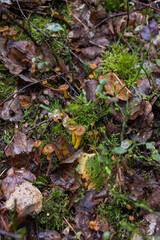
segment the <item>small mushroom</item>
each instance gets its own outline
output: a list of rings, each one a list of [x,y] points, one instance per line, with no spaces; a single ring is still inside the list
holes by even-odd
[[[68,123],[75,124],[76,122],[70,118],[67,118],[66,120]]]
[[[17,31],[15,30],[11,30],[9,33],[10,36],[12,36],[13,40],[16,40],[15,35],[16,37]]]
[[[96,76],[96,74],[94,70],[98,67],[97,66],[96,64],[91,64],[90,67],[92,71],[94,76]]]
[[[77,126],[76,131],[75,129],[74,133],[77,137],[76,142],[74,148],[77,149],[78,149],[78,148],[80,144],[82,135],[86,132],[86,128],[83,126]]]
[[[92,140],[93,132],[91,131],[89,131],[88,135],[89,133],[89,140],[88,138],[89,142]]]
[[[52,152],[53,154],[54,149],[51,145],[47,144],[44,148],[44,150],[43,148],[44,152],[48,154],[47,157],[48,162],[51,158]]]
[[[67,84],[64,84],[58,87],[60,88],[57,88],[61,91],[63,91],[64,96],[66,99],[69,98],[67,91],[69,87]]]
[[[42,141],[38,140],[34,142],[34,147],[37,148],[41,146],[41,142]]]
[[[94,132],[95,139],[96,139],[99,132],[97,130],[95,131]]]
[[[71,125],[67,128],[71,131],[72,135],[72,141],[73,145],[75,145],[76,139],[76,137],[74,131],[76,130],[77,126]]]
[[[90,73],[89,78],[91,81],[94,77],[94,75],[92,74],[91,75]]]

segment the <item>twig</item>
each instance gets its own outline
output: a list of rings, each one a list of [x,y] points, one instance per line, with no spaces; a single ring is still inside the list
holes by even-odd
[[[72,226],[64,216],[63,217],[65,221],[72,230],[73,231],[76,236],[77,234],[73,227]],[[78,237],[76,238],[80,240],[80,237]]]
[[[73,17],[79,22],[81,23],[79,24],[82,24],[85,29],[89,29],[88,28],[76,15],[72,13],[73,12],[69,9],[68,2],[69,1],[65,0],[66,2],[66,3],[68,10]]]
[[[133,2],[137,4],[139,4],[147,8],[150,8],[156,11],[160,12],[160,9],[157,8],[152,6],[152,5],[154,2],[150,4],[148,4],[134,0],[130,0]]]
[[[42,34],[49,39],[51,38],[57,43],[62,46],[66,49],[69,50],[68,47],[67,47],[61,43],[45,33],[45,32],[42,31],[38,28],[29,20],[28,19],[23,12],[18,1],[19,0],[16,0],[18,6],[21,13],[24,17],[26,20],[27,21],[35,28]],[[72,54],[73,55],[83,64],[86,63],[80,59],[74,52],[73,53],[71,49],[70,51]]]
[[[127,28],[129,25],[129,0],[127,0]]]
[[[66,74],[67,73],[61,73],[63,74],[58,74],[52,77],[44,79],[34,82],[31,83],[25,86],[19,90],[14,93],[13,93],[2,102],[1,101],[0,106],[5,103],[5,102],[16,94],[18,94],[27,88],[38,83],[40,83],[46,80],[50,80],[59,76]],[[77,93],[71,85],[69,82],[69,85],[73,91],[77,94]]]
[[[87,32],[83,35],[82,34],[82,38],[88,34],[90,33],[88,32],[90,32],[101,25],[105,22],[109,20],[110,19],[121,16],[123,16],[127,15],[127,12],[121,12],[119,13],[113,14],[109,16],[108,16],[102,20],[97,24],[94,26]],[[132,12],[135,12],[143,9],[147,7],[145,6],[141,7],[143,8],[133,10]]]
[[[47,178],[49,175],[49,174],[51,166],[52,160],[54,154],[53,152],[49,161],[49,163],[46,174]]]
[[[5,236],[8,237],[19,240],[20,239],[22,239],[20,235],[18,234],[11,233],[4,230],[0,230],[0,234]]]
[[[22,25],[9,15],[8,11],[7,10],[4,5],[1,4],[1,9],[2,13],[3,13],[15,24],[22,29],[23,29],[23,30],[29,38],[33,41],[36,46],[40,46],[28,31],[25,27],[22,26],[24,25]]]
[[[52,121],[53,119],[53,117],[52,117],[48,118],[48,119],[41,122],[37,124],[35,125],[37,126],[34,126],[29,129],[25,131],[26,133],[36,128],[37,127],[38,127],[43,124],[49,121]]]

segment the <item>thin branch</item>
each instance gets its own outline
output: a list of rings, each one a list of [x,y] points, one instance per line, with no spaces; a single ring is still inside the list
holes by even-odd
[[[137,4],[139,4],[147,8],[150,8],[156,11],[160,12],[160,9],[157,8],[152,6],[155,2],[158,2],[156,1],[150,4],[148,4],[134,0],[130,0],[133,2]]]
[[[50,80],[59,76],[61,76],[67,73],[61,73],[63,74],[58,74],[52,77],[44,79],[38,80],[40,81],[33,82],[25,86],[19,90],[17,92],[13,93],[2,102],[1,101],[0,106],[5,103],[5,102],[11,98],[16,94],[18,94],[23,91],[27,88],[34,85],[38,83],[40,83],[46,80]],[[77,93],[68,81],[67,81],[72,90],[77,94]]]
[[[21,13],[26,20],[28,22],[37,30],[42,34],[49,39],[51,38],[57,43],[62,46],[66,49],[69,50],[68,47],[67,47],[58,41],[56,40],[52,37],[48,35],[37,27],[27,18],[22,10],[18,0],[16,0],[18,6]],[[78,57],[74,52],[71,51],[73,50],[70,50],[71,54],[77,58],[82,64],[86,63]]]

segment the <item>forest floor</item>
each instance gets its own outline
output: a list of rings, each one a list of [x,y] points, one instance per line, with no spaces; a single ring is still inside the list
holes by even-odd
[[[68,0],[62,1],[32,0],[16,1],[2,0],[0,4],[0,239],[40,239],[69,240],[73,239],[88,240],[124,239],[131,240],[160,239],[160,115],[160,1],[142,1]]]

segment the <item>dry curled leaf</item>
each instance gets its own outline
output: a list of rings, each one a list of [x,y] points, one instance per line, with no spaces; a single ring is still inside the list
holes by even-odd
[[[109,75],[104,75],[104,79],[106,76],[108,79],[108,81],[106,85],[105,84],[105,89],[107,93],[113,96],[115,91],[115,93],[116,97],[121,100],[126,101],[127,99],[127,91],[128,93],[128,99],[132,97],[132,95],[130,91],[126,86],[125,88],[125,85],[122,80],[119,79],[116,75],[117,74],[111,73],[107,74]]]

